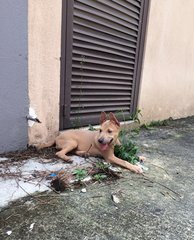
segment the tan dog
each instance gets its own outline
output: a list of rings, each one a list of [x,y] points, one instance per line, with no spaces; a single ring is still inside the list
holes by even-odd
[[[41,148],[52,146],[55,142],[57,149],[61,149],[55,154],[60,158],[66,161],[71,161],[69,156],[65,155],[70,151],[75,150],[75,154],[81,156],[99,156],[104,158],[108,163],[115,164],[128,169],[134,172],[138,173],[142,173],[142,169],[135,165],[129,163],[121,159],[117,158],[114,154],[114,147],[116,144],[120,144],[118,137],[120,129],[120,124],[113,113],[109,113],[110,120],[107,120],[105,112],[102,111],[100,121],[101,126],[99,131],[80,130],[68,130],[64,132],[57,136],[55,140],[47,144],[42,144],[38,146],[39,150]]]

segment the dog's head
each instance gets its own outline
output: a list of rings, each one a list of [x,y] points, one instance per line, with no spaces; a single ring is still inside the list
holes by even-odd
[[[120,124],[119,122],[113,113],[110,113],[109,116],[109,120],[107,120],[107,117],[105,112],[103,112],[101,113],[100,122],[101,126],[99,130],[98,139],[97,138],[99,146],[102,151],[106,151],[107,150],[109,146],[114,146],[119,134],[120,128]]]

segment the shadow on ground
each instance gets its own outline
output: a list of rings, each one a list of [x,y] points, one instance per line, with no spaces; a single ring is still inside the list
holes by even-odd
[[[134,140],[139,147],[141,152],[147,159],[147,165],[149,169],[144,176],[138,175],[125,171],[124,177],[114,182],[101,184],[97,183],[87,186],[87,192],[83,193],[78,190],[71,191],[60,194],[46,192],[32,197],[27,197],[13,203],[1,211],[0,220],[0,239],[43,239],[47,240],[51,239],[80,240],[122,240],[126,239],[135,240],[188,240],[194,239],[194,159],[194,117],[188,118],[170,122],[168,126],[154,128],[149,130],[141,130],[138,135],[134,136]],[[116,195],[120,202],[114,203],[112,196]]]

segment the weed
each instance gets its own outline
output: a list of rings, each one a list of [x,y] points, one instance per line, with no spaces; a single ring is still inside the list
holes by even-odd
[[[144,124],[140,127],[148,130],[155,128],[154,127],[168,126],[169,125],[169,121],[172,119],[165,119],[167,120],[162,120],[154,121],[154,120],[147,124]]]
[[[137,154],[138,150],[138,147],[126,136],[128,135],[124,135],[123,131],[122,134],[120,137],[121,145],[116,145],[114,149],[114,153],[117,157],[127,161],[133,164],[137,163],[139,158],[138,158]]]
[[[116,111],[115,114],[117,118],[122,120],[124,123],[126,120],[125,115],[123,110],[118,110],[120,111]]]
[[[88,130],[93,131],[97,131],[97,129],[90,124],[88,127]]]
[[[81,112],[84,108],[84,104],[83,106],[81,99],[82,101],[83,94],[84,84],[83,86],[84,74],[84,66],[86,62],[86,57],[83,55],[81,55],[80,68],[80,80],[81,78],[80,84],[77,88],[77,89],[79,92],[77,97],[73,98],[72,99],[72,100],[76,100],[77,103],[78,101],[78,105],[75,111],[72,112],[75,114],[75,118],[76,119],[72,120],[72,125],[74,129],[79,128],[82,124]]]
[[[116,178],[120,178],[120,177],[119,173],[115,172],[109,167],[109,164],[102,162],[98,162],[93,165],[92,174],[93,180],[97,181],[108,180]]]
[[[140,132],[140,127],[136,128],[135,128],[130,131],[136,135],[138,135]]]
[[[126,128],[125,130],[124,128],[120,130],[119,135],[119,139],[123,137],[126,133]]]
[[[116,112],[117,117],[121,119],[122,119],[123,123],[124,122],[127,120],[129,120],[137,122],[140,124],[140,116],[142,116],[141,111],[140,109],[136,109],[135,112],[132,113],[128,116],[127,116],[123,113],[125,112],[121,110]]]
[[[132,120],[139,123],[140,125],[140,117],[138,116],[142,116],[141,111],[140,109],[136,109],[136,111],[130,115],[130,119],[128,120]]]
[[[102,162],[98,162],[95,164],[95,168],[100,169],[98,170],[106,171],[108,169],[108,165]]]
[[[107,178],[107,175],[99,173],[98,173],[94,175],[93,174],[93,178],[95,181],[99,181],[99,182]]]
[[[143,129],[149,130],[153,129],[152,125],[151,127],[149,123],[148,124],[146,123],[144,124],[142,124],[141,127]]]
[[[76,169],[73,171],[73,175],[75,175],[77,180],[80,181],[84,179],[87,175],[87,171],[84,169]]]

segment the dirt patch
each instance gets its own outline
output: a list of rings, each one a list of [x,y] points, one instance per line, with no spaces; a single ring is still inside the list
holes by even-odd
[[[55,154],[57,150],[56,149],[55,147],[45,148],[46,149],[37,150],[37,149],[33,147],[29,147],[25,150],[19,151],[15,151],[7,153],[0,154],[0,158],[8,158],[8,161],[20,161],[33,158],[53,159],[55,159],[57,158]],[[0,163],[1,165],[1,161]]]
[[[51,192],[20,199],[2,210],[0,217],[0,239],[36,239],[47,240],[51,239],[82,240],[126,240],[130,239],[139,240],[146,239],[169,240],[194,240],[194,189],[193,180],[194,164],[193,160],[194,150],[193,146],[194,128],[194,118],[173,121],[170,126],[158,127],[151,130],[141,130],[134,140],[143,153],[147,158],[146,164],[149,169],[145,176],[134,174],[128,171],[124,171],[124,177],[109,184],[96,182],[85,187],[87,191],[82,193],[80,190],[68,191],[58,194]]]

